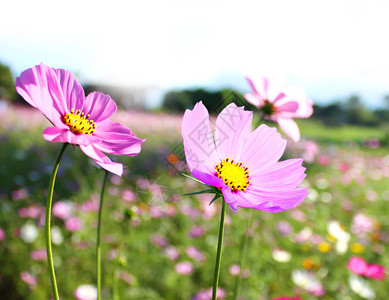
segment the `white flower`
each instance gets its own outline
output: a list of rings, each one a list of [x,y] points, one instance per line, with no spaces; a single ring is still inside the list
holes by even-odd
[[[343,254],[347,251],[350,238],[350,234],[349,233],[345,231],[344,227],[337,221],[330,221],[327,226],[327,230],[330,236],[334,238],[336,241],[336,246],[335,248],[338,254]]]
[[[74,296],[75,296],[77,300],[96,300],[97,298],[97,289],[94,285],[84,284],[86,285],[81,285],[77,287],[77,288],[74,292]]]
[[[283,262],[281,263],[289,262],[291,258],[291,254],[288,252],[282,249],[281,249],[278,248],[273,250],[272,255],[275,261],[276,260],[278,262]]]
[[[320,281],[317,280],[312,273],[305,270],[293,270],[292,273],[292,279],[295,284],[304,289],[308,292],[315,296],[319,297],[323,295],[324,295],[325,292],[322,285]]]
[[[56,226],[53,226],[51,229],[51,237],[52,243],[56,245],[60,245],[63,241],[63,237],[60,228]]]
[[[36,239],[38,235],[38,230],[35,224],[31,222],[28,222],[24,225],[23,225],[20,231],[20,237],[27,243],[33,243]]]
[[[351,289],[356,293],[363,298],[368,299],[375,299],[375,293],[371,288],[369,284],[362,278],[353,274],[349,278],[349,284]]]

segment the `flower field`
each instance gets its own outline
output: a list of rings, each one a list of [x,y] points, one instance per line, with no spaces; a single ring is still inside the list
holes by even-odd
[[[330,128],[304,120],[299,122],[302,140],[297,144],[289,139],[283,159],[303,157],[307,175],[302,185],[308,188],[309,196],[296,208],[275,214],[240,207],[235,211],[227,207],[223,254],[218,294],[218,299],[232,299],[241,270],[240,299],[387,299],[389,295],[384,267],[389,268],[389,152],[387,147],[380,146],[378,140],[384,133],[377,129],[355,128],[348,129]],[[189,174],[184,157],[180,130],[182,115],[119,110],[111,119],[129,127],[138,138],[146,138],[138,157],[110,156],[125,165],[123,177],[109,174],[102,219],[102,298],[107,299],[211,299],[212,285],[222,198],[209,205],[213,198],[211,194],[183,195],[204,190],[203,186],[185,177],[182,173]],[[42,132],[49,124],[38,110],[23,107],[0,107],[0,299],[51,299],[51,288],[46,259],[44,230],[47,187],[55,157],[61,147],[60,143],[49,143],[42,138]],[[96,286],[95,248],[98,205],[104,172],[76,146],[66,150],[59,169],[54,194],[52,225],[52,237],[54,262],[61,299],[86,299]]]

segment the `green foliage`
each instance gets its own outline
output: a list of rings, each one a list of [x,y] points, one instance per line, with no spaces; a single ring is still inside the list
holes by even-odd
[[[202,101],[210,113],[217,113],[229,103],[233,102],[240,106],[245,106],[249,107],[249,104],[245,101],[240,93],[234,90],[229,89],[225,89],[213,92],[208,91],[203,89],[186,89],[188,90],[176,91],[171,91],[167,93],[164,97],[163,102],[163,108],[168,111],[177,112],[182,112],[186,109],[191,109],[197,102]]]
[[[12,101],[16,98],[15,84],[10,68],[4,64],[3,65],[0,61],[0,99],[4,99],[8,101]]]
[[[389,251],[387,240],[389,229],[388,217],[389,179],[385,174],[387,149],[371,149],[371,153],[361,152],[363,139],[378,137],[384,132],[367,127],[345,126],[341,128],[329,128],[311,120],[301,120],[302,137],[314,137],[319,144],[320,154],[330,157],[330,164],[323,166],[316,162],[304,163],[308,174],[305,184],[310,187],[310,195],[296,210],[275,214],[240,208],[236,213],[227,208],[227,216],[220,285],[228,294],[227,299],[231,298],[236,278],[229,271],[230,266],[238,263],[241,238],[245,231],[249,214],[252,214],[245,266],[247,277],[242,278],[241,299],[272,299],[278,296],[300,294],[304,300],[317,299],[293,283],[291,274],[294,269],[303,269],[303,260],[310,259],[317,265],[309,270],[322,282],[326,295],[321,299],[360,299],[349,287],[348,280],[350,273],[345,266],[352,255],[361,256],[369,262],[389,266],[389,257],[380,254]],[[108,183],[103,212],[102,230],[103,244],[103,299],[112,299],[112,288],[117,278],[120,299],[172,299],[183,300],[191,299],[198,291],[210,288],[212,284],[221,198],[211,204],[212,214],[206,215],[212,196],[206,194],[187,196],[182,194],[203,190],[204,186],[197,184],[169,169],[162,159],[169,149],[181,144],[179,133],[167,141],[153,127],[144,136],[148,138],[138,156],[117,158],[128,169],[123,178],[111,177]],[[43,207],[52,164],[61,145],[42,140],[43,125],[23,124],[5,119],[0,130],[0,226],[5,231],[5,238],[0,244],[1,277],[0,294],[4,299],[50,299],[50,290],[46,261],[37,261],[30,258],[31,251],[44,248],[43,228],[41,220],[30,217],[23,218],[19,216],[20,209],[36,206]],[[53,216],[53,225],[61,230],[64,239],[62,244],[53,246],[59,290],[62,299],[74,299],[73,292],[80,284],[95,284],[95,247],[97,211],[84,212],[81,205],[99,195],[104,173],[96,168],[78,148],[68,147],[61,162],[55,189],[54,202],[69,201],[74,207],[73,214],[82,220],[84,227],[78,232],[67,231],[63,220]],[[359,254],[352,252],[349,247],[344,255],[335,251],[336,244],[327,237],[327,224],[333,220],[339,221],[351,235],[350,245],[356,242],[364,243],[364,252]],[[353,216],[361,212],[374,219],[377,225],[372,233],[362,240],[351,232]],[[295,236],[306,227],[332,246],[327,253],[322,253],[311,239],[298,243]],[[38,238],[30,244],[20,238],[20,228],[29,221],[38,227]],[[376,299],[388,299],[387,283],[366,279],[377,295]],[[175,270],[176,262],[189,261],[193,266],[193,273],[186,275],[178,274]],[[280,262],[273,259],[273,251],[279,247],[291,254],[291,261]],[[20,279],[20,273],[25,271],[37,277],[39,283],[33,289]],[[300,157],[302,151],[296,143],[288,142],[288,157]],[[293,230],[289,235],[280,235],[277,227],[280,221],[287,221]],[[203,253],[203,259],[198,260],[188,256],[187,249],[192,245]],[[202,235],[193,238],[188,233],[196,226],[201,226],[206,232]],[[171,260],[167,254],[167,247],[175,247],[180,257]],[[13,194],[20,189],[27,189],[28,195],[13,201]],[[349,171],[342,171],[339,167],[344,162],[350,166]],[[135,194],[133,199],[123,200],[126,192]],[[155,242],[156,236],[168,243],[163,245]],[[167,187],[167,191],[155,193],[157,187]],[[141,182],[150,184],[142,188]],[[182,161],[173,163],[179,165]]]

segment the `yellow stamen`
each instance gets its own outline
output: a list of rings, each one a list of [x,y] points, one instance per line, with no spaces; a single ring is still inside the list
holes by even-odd
[[[230,157],[222,160],[219,164],[216,165],[216,175],[223,180],[226,184],[230,186],[233,192],[241,191],[245,191],[251,182],[250,177],[247,166],[244,166],[242,162],[234,162],[234,159],[230,160]]]
[[[73,108],[72,108],[70,113],[66,113],[62,118],[63,122],[67,125],[68,125],[71,131],[76,134],[87,134],[92,135],[92,133],[96,131],[96,125],[94,121],[93,120],[89,120],[87,119],[91,116],[89,114],[85,116],[84,112],[79,111],[78,109],[75,113]]]

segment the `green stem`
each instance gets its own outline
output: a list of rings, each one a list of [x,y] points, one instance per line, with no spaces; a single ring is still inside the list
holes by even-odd
[[[100,245],[101,239],[101,220],[102,214],[103,200],[106,183],[108,176],[108,171],[105,171],[105,174],[102,186],[102,188],[100,196],[100,202],[98,216],[97,234],[96,245],[96,259],[97,285],[97,300],[101,300],[101,243]]]
[[[223,198],[222,200],[222,207],[220,219],[219,235],[218,242],[217,253],[215,266],[214,279],[213,283],[212,300],[216,300],[217,298],[217,291],[219,279],[222,252],[223,238],[224,234],[225,216],[225,202]]]
[[[241,281],[243,268],[244,268],[244,260],[246,252],[247,246],[248,236],[248,232],[250,227],[252,212],[252,210],[250,210],[248,219],[247,221],[246,230],[242,235],[240,249],[239,260],[239,264],[240,270],[238,276],[237,276],[234,289],[233,300],[237,300],[240,292]]]
[[[59,295],[58,290],[55,273],[53,258],[51,242],[51,214],[53,194],[54,187],[56,176],[59,166],[60,161],[65,150],[68,144],[69,143],[64,143],[60,151],[57,156],[53,169],[50,179],[46,206],[45,223],[46,250],[50,276],[52,289],[54,300],[59,300]]]
[[[123,245],[124,227],[127,226],[127,222],[123,222],[122,225],[120,238],[117,253],[117,257],[115,263],[113,282],[113,300],[119,300],[119,261],[121,256]]]

